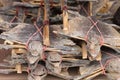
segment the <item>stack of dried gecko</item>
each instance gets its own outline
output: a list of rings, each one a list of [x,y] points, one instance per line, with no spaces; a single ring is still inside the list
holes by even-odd
[[[22,73],[23,71],[28,72],[28,80],[43,80],[48,74],[56,76],[66,80],[91,80],[97,76],[103,74],[107,76],[111,80],[120,80],[120,65],[119,67],[120,59],[120,46],[119,42],[120,42],[119,26],[112,23],[116,20],[115,16],[120,13],[118,4],[120,0],[111,1],[113,0],[0,0],[0,39],[4,40],[4,44],[0,44],[0,49],[11,49],[11,55],[10,55],[4,59],[5,64],[0,62],[0,66],[10,67],[6,69],[0,69],[0,73],[8,73],[13,72]],[[71,75],[72,72],[68,70],[73,68],[76,68],[77,75]]]

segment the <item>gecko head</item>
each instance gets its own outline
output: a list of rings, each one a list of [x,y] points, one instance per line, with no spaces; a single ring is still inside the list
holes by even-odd
[[[94,37],[90,39],[87,44],[87,48],[89,53],[94,60],[98,55],[100,52],[101,45],[100,44],[99,38],[94,38]]]

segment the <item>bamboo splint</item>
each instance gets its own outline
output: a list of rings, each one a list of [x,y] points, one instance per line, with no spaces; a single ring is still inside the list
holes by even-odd
[[[92,12],[92,6],[93,4],[90,0],[89,5],[89,15],[92,16],[93,15]]]
[[[26,18],[27,17],[25,13],[24,12],[22,20],[23,24]]]
[[[62,58],[63,61],[79,61],[79,59],[71,58]]]
[[[95,70],[90,74],[83,79],[84,80],[88,80],[93,78],[103,73],[103,69],[101,67],[97,67],[99,68],[95,68],[97,69]]]
[[[50,44],[49,35],[49,0],[44,0],[44,5],[45,3],[44,10],[44,20],[46,24],[45,25],[43,29],[43,44],[47,46],[51,45]]]
[[[78,77],[73,80],[90,80],[92,78],[97,77],[95,76],[99,75],[103,73],[103,69],[101,67],[97,67],[96,65],[96,67],[95,66],[91,67],[86,67],[81,71],[80,72],[81,76]]]
[[[87,54],[86,43],[84,42],[82,42],[82,58],[85,59],[87,58]]]
[[[61,7],[63,10],[63,29],[65,33],[68,33],[69,31],[68,18],[67,5],[67,0],[61,0]]]
[[[21,64],[16,64],[16,68],[15,66],[17,73],[22,73],[22,68]]]
[[[1,47],[6,49],[10,48],[14,51],[12,52],[19,53],[27,53],[26,46],[22,44],[12,42],[12,41],[7,40],[3,42],[5,43],[4,44],[0,44]],[[55,48],[51,48],[47,47],[46,46],[45,51],[61,52],[61,50]]]
[[[90,75],[84,79],[82,80],[88,80],[97,76],[103,73],[103,72],[104,71],[100,70],[96,72],[94,72]]]

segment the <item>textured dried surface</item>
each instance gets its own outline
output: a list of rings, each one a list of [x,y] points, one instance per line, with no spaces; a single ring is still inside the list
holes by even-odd
[[[107,72],[108,71],[107,75],[110,80],[119,80],[120,78],[120,69],[119,62],[120,64],[120,59],[116,58],[117,59],[112,59],[106,68]]]
[[[80,18],[75,18],[69,21],[70,31],[70,33],[66,35],[68,36],[78,38],[83,38],[81,39],[85,40],[85,38],[87,34],[87,33],[93,24],[89,19],[90,18],[86,18],[81,16]],[[116,41],[120,39],[120,34],[111,26],[106,23],[100,22],[102,21],[97,21],[98,22],[97,25],[102,34],[102,35],[104,39],[104,43],[107,44],[114,45],[114,46],[118,45],[117,43],[116,45],[114,44],[118,42]],[[88,35],[88,41],[93,42],[91,41],[93,37],[94,38],[96,39],[94,40],[100,40],[98,38],[102,37],[101,36],[99,32],[96,28],[95,25],[93,29],[92,29]],[[96,20],[94,21],[96,22]],[[112,38],[112,42],[111,40]]]
[[[36,31],[35,27],[33,25],[25,24],[21,24],[19,25],[7,32],[2,33],[0,37],[3,39],[8,40],[15,42],[19,42],[23,44],[27,43],[28,40]],[[33,40],[39,40],[40,42],[41,38],[39,35],[39,34],[38,32],[36,36],[33,36],[35,37],[31,39]]]

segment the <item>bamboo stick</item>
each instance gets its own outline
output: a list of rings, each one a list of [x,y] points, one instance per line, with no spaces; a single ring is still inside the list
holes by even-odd
[[[89,2],[90,8],[90,16],[94,15],[92,13],[92,4],[93,6],[92,1]]]
[[[79,61],[81,59],[69,58],[62,58],[63,61]]]
[[[88,77],[91,78],[91,77],[101,74],[103,72],[101,68],[97,68],[96,70],[94,70],[96,67],[93,67],[91,69],[88,69],[88,71],[87,70],[83,72],[83,71],[81,76],[79,76],[73,80],[89,80],[85,78],[88,78]],[[93,70],[94,70],[94,73]],[[90,76],[92,76],[90,77]],[[100,73],[99,73],[100,72]]]
[[[102,69],[101,71],[99,71],[89,76],[82,80],[88,80],[97,76],[103,73]]]
[[[61,0],[61,7],[63,10],[63,29],[65,33],[68,33],[69,31],[68,18],[68,14],[67,9],[64,8],[67,8],[67,0]]]
[[[14,44],[12,41],[6,40],[5,39],[4,44],[12,44],[10,45]]]
[[[23,24],[26,18],[27,17],[25,13],[23,15],[22,22]]]
[[[22,73],[22,68],[21,64],[16,64],[16,67],[17,73]]]
[[[26,48],[26,46],[20,45],[10,45],[14,48]]]
[[[53,48],[46,48],[45,51],[50,51],[57,52],[61,52],[63,51]]]
[[[87,54],[86,43],[84,42],[82,42],[82,58],[85,59],[87,58]]]
[[[46,24],[43,29],[43,44],[47,46],[51,45],[50,44],[49,35],[49,24]],[[48,14],[49,10],[49,0],[44,0],[44,5],[45,3],[44,10],[44,21],[48,21],[49,23],[49,12]]]

